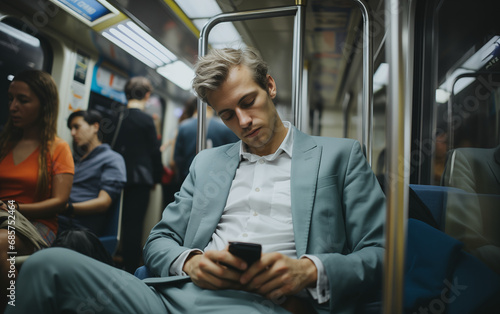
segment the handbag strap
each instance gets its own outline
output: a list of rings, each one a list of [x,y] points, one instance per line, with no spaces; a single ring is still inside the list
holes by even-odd
[[[110,145],[112,149],[114,148],[116,141],[118,135],[120,130],[124,115],[124,110],[122,110],[119,115],[117,126],[117,127],[114,134],[112,141]]]

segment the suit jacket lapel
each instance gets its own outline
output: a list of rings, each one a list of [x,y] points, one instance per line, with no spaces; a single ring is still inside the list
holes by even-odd
[[[322,149],[318,147],[311,137],[295,129],[291,168],[291,197],[293,224],[297,256],[300,256],[306,253],[310,227],[318,174]]]
[[[212,169],[198,188],[201,192],[203,188],[211,185],[216,186],[220,192],[220,194],[210,200],[209,204],[205,206],[201,217],[199,217],[199,222],[195,222],[197,227],[194,235],[192,235],[191,247],[197,247],[203,249],[211,239],[213,233],[214,233],[224,209],[234,176],[239,164],[238,160],[239,154],[240,142],[238,142],[232,146],[216,160],[215,159],[211,165]],[[217,174],[223,172],[229,175],[229,180],[221,181]],[[190,238],[186,233],[186,241]]]

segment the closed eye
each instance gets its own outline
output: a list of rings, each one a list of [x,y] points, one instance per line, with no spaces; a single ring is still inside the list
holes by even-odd
[[[241,107],[244,108],[248,108],[252,106],[254,104],[255,100],[254,98],[251,102],[245,104],[241,104]]]
[[[222,120],[227,121],[228,121],[234,117],[234,112],[232,111],[224,111],[223,113],[219,115]]]

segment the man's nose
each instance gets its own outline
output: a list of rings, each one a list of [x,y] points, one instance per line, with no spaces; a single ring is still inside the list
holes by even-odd
[[[239,108],[236,108],[235,112],[238,118],[239,123],[241,128],[246,128],[250,126],[252,121],[252,119],[251,117],[246,111]]]

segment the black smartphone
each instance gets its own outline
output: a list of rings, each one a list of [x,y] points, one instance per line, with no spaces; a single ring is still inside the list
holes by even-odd
[[[256,261],[260,260],[262,248],[260,244],[251,243],[245,242],[229,242],[229,252],[234,255],[242,259],[247,263],[248,267]]]

